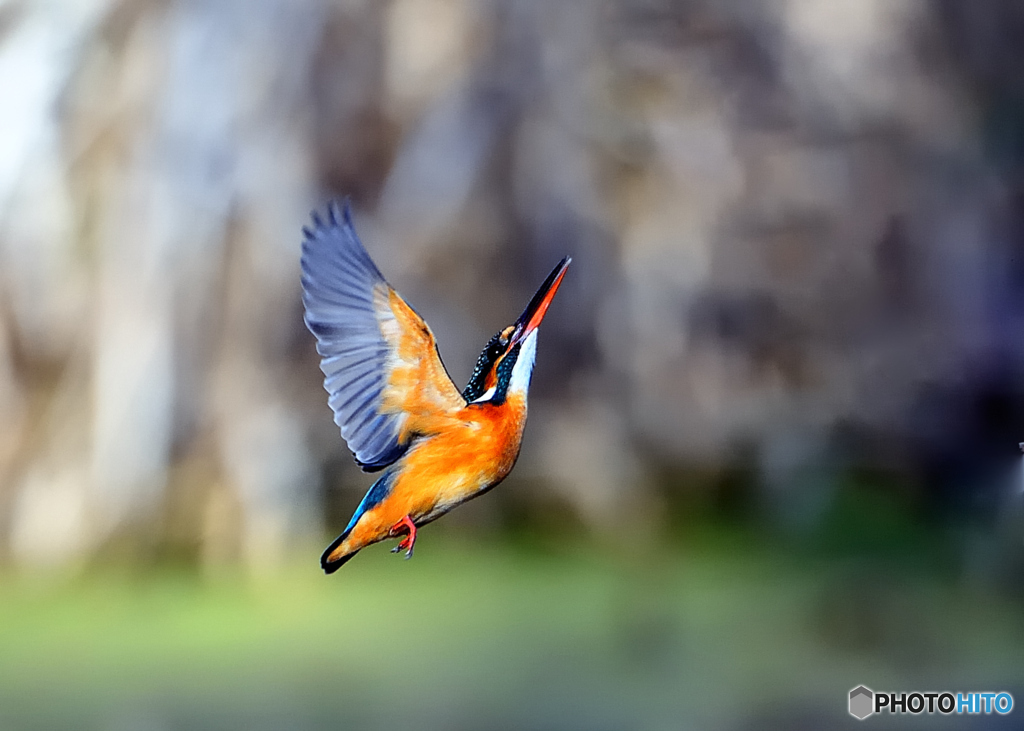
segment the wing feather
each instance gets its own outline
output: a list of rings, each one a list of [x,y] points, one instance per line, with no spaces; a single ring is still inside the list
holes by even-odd
[[[398,459],[417,435],[428,432],[437,416],[463,408],[466,403],[451,381],[437,353],[436,342],[428,326],[388,284],[360,242],[352,224],[348,203],[342,212],[332,203],[326,222],[314,211],[312,227],[303,227],[302,282],[305,323],[317,339],[317,349],[334,418],[358,463],[367,471],[379,470]]]

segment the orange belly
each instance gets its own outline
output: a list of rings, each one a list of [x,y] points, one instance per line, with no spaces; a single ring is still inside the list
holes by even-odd
[[[434,520],[460,504],[496,485],[510,472],[518,457],[526,414],[525,398],[510,398],[500,406],[477,404],[466,406],[442,431],[420,439],[392,469],[396,475],[389,494],[377,505],[362,515],[336,554],[344,555],[388,537],[389,529],[408,515],[417,526]]]

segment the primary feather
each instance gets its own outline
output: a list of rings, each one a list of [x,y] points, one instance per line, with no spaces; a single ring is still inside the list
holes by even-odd
[[[354,229],[348,204],[342,212],[332,203],[327,222],[314,213],[314,227],[305,229],[301,263],[305,323],[317,339],[317,348],[334,419],[359,465],[366,471],[379,470],[400,458],[418,434],[429,428],[429,418],[436,413],[461,408],[465,403],[447,374],[437,352],[435,339],[426,324],[385,280],[361,244]]]

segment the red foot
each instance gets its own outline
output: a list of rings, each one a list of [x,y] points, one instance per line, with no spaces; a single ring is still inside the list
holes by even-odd
[[[417,531],[415,524],[408,515],[389,529],[389,536],[396,536],[403,532],[408,533],[397,546],[392,549],[393,554],[405,550],[405,559],[412,557]]]

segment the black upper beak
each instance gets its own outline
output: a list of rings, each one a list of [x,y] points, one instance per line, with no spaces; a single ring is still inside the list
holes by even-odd
[[[540,325],[552,300],[560,285],[568,266],[571,262],[571,257],[567,256],[561,260],[551,272],[537,291],[516,323],[515,331],[512,337],[512,342],[517,342],[522,340]]]

